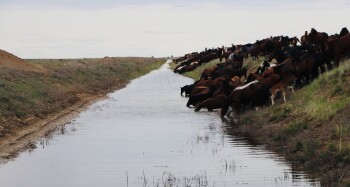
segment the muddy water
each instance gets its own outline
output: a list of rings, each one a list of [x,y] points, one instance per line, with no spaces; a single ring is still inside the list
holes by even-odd
[[[244,138],[227,134],[217,112],[202,112],[196,113],[185,107],[186,98],[180,97],[179,90],[180,86],[191,83],[191,79],[173,74],[165,65],[160,69],[133,81],[125,88],[110,94],[108,99],[95,104],[70,123],[50,136],[38,141],[36,149],[23,153],[16,159],[0,167],[0,180],[1,186],[12,187],[52,187],[56,186],[75,187],[101,186],[105,187],[134,186],[318,186],[319,182],[311,180],[302,172],[291,170],[292,166],[276,155],[267,151],[261,146],[252,145]]]

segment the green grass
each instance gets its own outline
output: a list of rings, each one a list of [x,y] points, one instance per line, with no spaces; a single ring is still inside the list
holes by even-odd
[[[329,119],[336,114],[336,113],[350,104],[350,78],[349,80],[350,72],[350,61],[346,61],[339,66],[339,68],[335,68],[334,70],[327,72],[321,75],[310,84],[306,86],[299,91],[294,96],[291,101],[294,105],[293,110],[295,114],[304,114],[313,119],[319,120],[320,121]]]
[[[284,107],[271,107],[269,110],[268,114],[270,118],[269,120],[270,122],[275,121],[279,121],[285,119],[291,112],[291,107],[287,106],[282,106]]]
[[[284,132],[291,135],[300,131],[308,129],[309,126],[307,122],[303,121],[296,121],[298,122],[293,122],[288,125],[284,130]]]

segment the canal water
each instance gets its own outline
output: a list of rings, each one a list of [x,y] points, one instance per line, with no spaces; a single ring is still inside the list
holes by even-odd
[[[187,99],[180,96],[180,86],[192,83],[191,79],[173,73],[168,68],[168,64],[164,64],[161,68],[133,81],[126,87],[108,95],[108,99],[95,103],[71,122],[37,143],[37,148],[23,153],[16,159],[0,166],[0,186],[9,187],[73,187],[166,186],[311,186],[319,186],[319,182],[309,179],[303,172],[292,170],[292,166],[282,158],[258,145],[253,145],[244,137],[229,135],[217,112],[202,111],[197,113],[185,106]]]

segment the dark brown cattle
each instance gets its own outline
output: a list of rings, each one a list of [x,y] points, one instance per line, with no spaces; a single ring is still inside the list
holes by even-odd
[[[325,47],[327,56],[330,61],[334,61],[336,66],[338,66],[340,61],[343,57],[349,57],[350,55],[350,34],[346,34],[346,35],[342,37],[339,39],[332,40],[327,42]]]
[[[185,96],[189,96],[190,94],[193,90],[198,82],[197,80],[195,83],[188,85],[186,85],[180,88],[181,90],[181,96],[182,96],[184,92],[185,94]]]
[[[251,73],[247,76],[246,80],[246,84],[247,84],[255,80],[259,77],[260,77],[260,75],[255,73]]]
[[[308,32],[306,31],[305,30],[305,34],[301,37],[300,42],[302,46],[308,45],[307,44],[308,36]]]
[[[317,60],[314,56],[307,54],[306,54],[302,56],[297,60],[293,60],[294,70],[293,72],[294,74],[297,78],[297,85],[300,85],[301,81],[303,81],[306,83],[315,78],[318,76],[318,64],[316,60]]]
[[[223,86],[223,84],[228,83],[230,78],[227,76],[222,76],[212,80],[201,80],[197,83],[196,87],[195,87],[190,95],[191,96],[192,96],[201,92],[204,88],[211,87],[216,90]]]
[[[300,43],[302,42],[298,39],[299,38],[295,36],[289,39],[289,45],[291,45],[295,47],[297,46],[298,42]]]
[[[261,48],[261,53],[262,55],[266,55],[272,52],[274,48],[274,45],[276,45],[272,39],[266,39],[263,43],[259,45],[260,50]]]
[[[226,62],[229,56],[233,51],[225,51],[227,52],[222,52],[224,53],[220,55],[219,60],[221,63],[224,58]]]
[[[292,83],[296,80],[296,77],[292,76],[288,78],[286,78],[273,86],[271,89],[271,97],[272,107],[274,104],[274,99],[278,91],[282,92],[283,98],[285,103],[287,102],[286,99],[286,91],[289,87],[294,94],[294,91],[293,86],[289,85]]]
[[[345,27],[343,29],[342,27],[341,33],[340,31],[339,38],[340,38],[348,34],[349,34],[349,30]]]
[[[250,51],[250,54],[253,60],[259,60],[259,55],[261,50],[260,50],[259,46],[255,45],[255,47],[254,45]]]
[[[335,39],[339,39],[339,35],[337,34],[333,35],[331,35],[328,37],[328,41],[334,40]]]
[[[214,93],[214,89],[213,87],[209,87],[207,90],[203,91],[200,93],[189,97],[189,99],[186,105],[187,107],[194,106],[195,106],[200,102],[212,97],[213,91]]]
[[[216,66],[209,68],[207,68],[203,71],[201,75],[200,80],[208,80],[212,78],[212,73],[216,68]]]
[[[193,96],[201,93],[206,92],[208,91],[208,87],[206,86],[195,86],[190,93],[189,96]]]
[[[198,63],[195,63],[187,66],[183,66],[180,68],[176,68],[175,67],[174,72],[177,73],[181,74],[189,71],[192,71],[198,67]]]
[[[318,64],[317,59],[314,55],[305,54],[301,56],[293,56],[289,58],[288,58],[282,63],[276,66],[268,68],[263,74],[262,77],[267,77],[271,75],[276,73],[280,75],[281,79],[290,78],[293,74],[296,78],[297,76],[296,86],[300,87],[302,82],[307,83],[312,79],[318,76]]]
[[[236,72],[240,71],[243,66],[243,59],[244,59],[242,55],[238,54],[239,55],[236,55],[232,63],[232,67],[235,72]]]
[[[239,76],[233,76],[235,77],[231,78],[229,85],[233,88],[240,87],[238,86],[243,86],[244,85],[243,81],[242,83]]]
[[[318,32],[313,28],[312,27],[310,34],[309,34],[307,39],[308,39],[307,43],[310,44],[312,44],[320,48],[320,50],[323,50],[328,39],[328,34],[324,32]]]
[[[226,114],[229,107],[233,105],[233,107],[236,113],[238,113],[241,109],[242,105],[246,105],[252,102],[253,106],[258,106],[262,104],[266,103],[271,87],[280,81],[280,77],[278,74],[274,74],[266,78],[263,78],[258,81],[257,80],[250,83],[242,87],[237,88],[231,93],[227,99],[227,101],[222,107],[221,114],[222,120]]]
[[[274,59],[276,59],[278,65],[279,64],[283,62],[283,61],[287,59],[288,55],[284,52],[281,50],[276,50],[272,51],[269,55],[268,54],[267,61],[270,62]]]
[[[261,76],[265,78],[268,77],[273,74],[279,74],[282,80],[284,77],[288,77],[293,74],[295,70],[294,71],[293,59],[291,58],[287,58],[284,62],[280,64],[273,67],[271,67],[264,71],[263,75]]]
[[[209,112],[210,111],[213,111],[211,110],[221,108],[226,101],[227,97],[225,94],[220,94],[213,98],[210,98],[197,104],[195,110],[196,112],[201,110],[203,108],[207,108]]]

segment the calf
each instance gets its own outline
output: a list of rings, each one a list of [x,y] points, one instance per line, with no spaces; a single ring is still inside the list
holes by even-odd
[[[272,106],[274,106],[274,99],[277,93],[280,91],[282,92],[284,101],[286,104],[286,91],[288,87],[294,94],[294,87],[289,85],[294,82],[296,79],[296,77],[292,76],[288,78],[281,81],[275,85],[271,88],[271,98]]]

